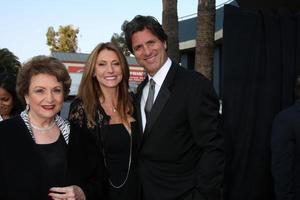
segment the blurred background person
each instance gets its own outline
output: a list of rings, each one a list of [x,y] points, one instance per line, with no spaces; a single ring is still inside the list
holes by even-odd
[[[15,89],[16,85],[16,79],[15,75],[8,73],[4,72],[0,74],[0,121],[10,118],[18,114],[22,111],[23,108],[18,98],[17,97]]]
[[[19,61],[17,56],[16,56],[10,51],[6,48],[2,48],[1,50],[0,48],[0,121],[4,120],[2,119],[7,119],[15,115],[20,113],[22,111],[22,107],[16,95],[15,89],[16,81],[16,75],[18,71],[21,66],[21,64]]]
[[[296,101],[293,105],[277,114],[273,122],[272,132],[271,137],[271,163],[273,180],[275,195],[275,200],[300,200],[300,133],[300,76],[296,80],[295,95]]]
[[[65,186],[68,181],[67,177],[68,173],[67,167],[67,145],[69,141],[70,130],[69,123],[56,114],[61,110],[61,108],[64,100],[67,96],[70,90],[71,79],[64,65],[55,58],[43,56],[37,56],[28,61],[19,71],[17,79],[17,93],[20,99],[26,103],[26,109],[21,114],[9,119],[0,122],[0,131],[2,136],[0,144],[0,199],[15,200],[23,199],[28,200],[65,199],[84,199],[84,195],[81,189],[77,186],[72,186],[60,188],[52,188],[55,186]]]
[[[21,64],[18,57],[13,54],[10,50],[6,48],[2,48],[1,50],[0,48],[0,74],[6,72],[4,73],[9,73],[15,75],[16,75],[18,71],[21,66]]]
[[[125,57],[117,46],[112,43],[100,43],[93,50],[88,59],[83,76],[81,81],[77,98],[72,102],[69,117],[73,136],[78,138],[78,145],[73,150],[71,146],[70,152],[75,151],[74,155],[78,158],[78,154],[81,153],[80,159],[73,160],[79,164],[71,164],[74,166],[81,166],[77,170],[77,174],[81,174],[83,180],[94,179],[90,181],[90,187],[94,183],[98,187],[90,191],[94,195],[98,192],[98,199],[121,200],[138,200],[138,185],[136,169],[138,134],[137,124],[133,116],[134,111],[132,98],[128,91],[129,72],[129,68]],[[90,174],[99,175],[97,178]],[[84,140],[85,145],[82,144]]]

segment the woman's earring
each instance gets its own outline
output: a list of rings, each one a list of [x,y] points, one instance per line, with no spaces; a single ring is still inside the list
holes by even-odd
[[[29,104],[26,104],[26,111],[29,111],[30,109],[30,108]]]

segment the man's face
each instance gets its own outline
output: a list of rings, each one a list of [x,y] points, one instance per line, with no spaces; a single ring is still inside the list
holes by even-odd
[[[132,44],[133,52],[137,61],[141,66],[145,68],[148,73],[152,76],[161,68],[166,61],[167,59],[166,47],[167,48],[166,42],[163,42],[149,30],[145,28],[141,31],[135,32],[132,36]]]

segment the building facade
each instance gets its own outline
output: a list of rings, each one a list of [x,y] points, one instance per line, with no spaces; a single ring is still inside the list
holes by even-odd
[[[71,77],[72,81],[71,89],[70,94],[72,96],[76,96],[81,79],[83,71],[84,71],[85,64],[88,58],[89,54],[83,53],[76,53],[56,52],[52,52],[51,55],[52,56],[60,60],[66,67]],[[132,91],[135,91],[139,83],[143,80],[145,76],[145,72],[143,68],[138,65],[134,57],[126,57],[129,66],[130,72],[129,84]]]
[[[196,42],[197,20],[197,14],[195,14],[190,16],[179,19],[178,29],[179,45],[181,61],[182,66],[188,69],[195,69],[195,54]],[[215,48],[214,55],[213,78],[213,84],[218,94],[221,95],[221,86],[220,86],[222,71],[222,51],[223,29],[224,9],[223,5],[216,8],[215,23]],[[235,1],[231,1],[229,4],[238,6]]]

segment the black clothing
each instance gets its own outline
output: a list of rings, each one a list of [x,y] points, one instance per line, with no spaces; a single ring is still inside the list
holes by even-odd
[[[108,176],[111,182],[109,192],[109,200],[124,200],[131,199],[136,200],[138,195],[137,174],[136,170],[137,152],[137,140],[136,133],[137,123],[133,121],[132,126],[132,132],[130,136],[128,132],[123,124],[116,124],[104,125],[101,129],[101,134],[103,134],[104,140],[103,139],[106,167],[108,172]],[[128,168],[130,159],[131,159],[130,166],[130,170],[128,175]],[[131,156],[129,155],[131,150]],[[124,185],[120,187],[123,183]],[[129,149],[132,147],[132,150]],[[121,188],[114,188],[119,187]]]
[[[300,102],[298,101],[292,106],[284,110],[277,114],[274,120],[273,125],[271,137],[272,173],[276,200],[300,200],[300,157],[299,159],[300,151]]]
[[[58,187],[65,186],[66,182],[67,163],[66,161],[67,145],[62,135],[60,134],[58,140],[53,143],[49,144],[37,144],[37,147],[41,154],[41,158],[43,161],[43,172],[42,176],[44,177],[43,182],[44,188]]]
[[[144,200],[169,200],[196,199],[217,200],[221,199],[224,161],[223,138],[219,131],[219,101],[211,84],[208,79],[196,72],[186,70],[173,62],[161,86],[148,117],[146,125],[139,148],[139,160],[138,169],[142,187],[143,197]],[[140,105],[143,89],[147,82],[147,79],[138,87],[137,94],[137,106],[138,110],[137,119],[140,123],[140,131],[142,131],[142,125],[141,116],[143,108]]]
[[[66,173],[65,168],[59,168],[64,165],[63,161],[66,151],[66,144],[61,135],[55,143],[44,146],[49,150],[58,146],[60,150],[56,149],[55,155],[62,153],[57,166],[53,170],[49,171],[44,157],[48,153],[41,153],[41,146],[36,144],[23,120],[20,116],[18,116],[0,122],[1,143],[0,141],[0,200],[49,200],[48,193],[51,184],[60,184],[65,181],[63,176],[60,175]],[[49,181],[50,172],[52,177],[59,175],[58,179]],[[60,186],[66,186],[65,184]]]
[[[130,199],[137,200],[138,192],[138,184],[136,170],[137,148],[137,132],[138,128],[136,123],[132,123],[132,161],[129,176],[124,186],[118,189],[113,188],[110,186],[109,179],[117,186],[124,180],[127,173],[130,144],[130,138],[128,133],[124,126],[120,124],[109,125],[109,116],[107,116],[102,107],[98,105],[95,118],[96,126],[88,126],[82,101],[78,98],[73,101],[71,105],[69,117],[71,128],[73,138],[70,138],[69,157],[69,168],[71,172],[71,180],[79,185],[83,189],[88,200],[94,199],[115,200],[113,199],[124,200]],[[105,165],[104,161],[106,161],[107,163],[107,168]],[[104,160],[104,154],[105,151],[106,156]]]

